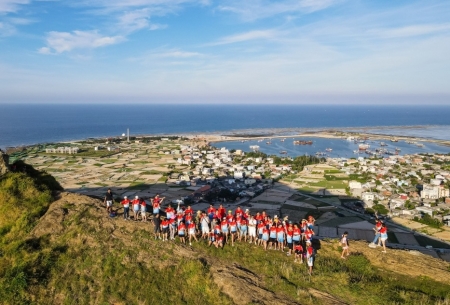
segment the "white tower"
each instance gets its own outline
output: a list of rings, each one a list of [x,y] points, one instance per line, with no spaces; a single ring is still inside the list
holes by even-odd
[[[130,142],[129,133],[129,128],[127,128],[127,142]]]

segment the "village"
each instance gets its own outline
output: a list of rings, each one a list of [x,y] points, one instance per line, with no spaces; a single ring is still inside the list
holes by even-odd
[[[389,239],[392,247],[411,249],[445,259],[450,259],[450,233],[450,200],[449,195],[450,155],[395,155],[384,158],[323,158],[298,170],[292,168],[292,158],[286,157],[267,156],[261,153],[255,154],[208,145],[215,139],[205,136],[173,137],[141,137],[105,139],[91,139],[69,143],[50,144],[33,146],[12,155],[12,159],[19,158],[39,169],[51,173],[60,183],[66,191],[102,198],[109,187],[119,200],[124,196],[138,196],[147,200],[157,194],[166,197],[166,204],[178,204],[193,205],[194,209],[206,209],[209,203],[222,204],[227,208],[233,209],[238,205],[248,208],[253,212],[265,210],[270,214],[290,217],[294,222],[312,214],[316,219],[316,235],[328,238],[336,238],[343,230],[350,231],[355,238],[370,241],[373,237],[373,217],[375,213],[394,225],[390,228]]]

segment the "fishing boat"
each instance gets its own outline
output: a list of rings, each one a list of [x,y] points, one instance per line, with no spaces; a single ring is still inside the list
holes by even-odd
[[[283,154],[287,154],[287,151],[281,151],[278,153]]]
[[[368,144],[359,144],[358,147],[359,150],[366,150],[371,146]]]
[[[250,145],[250,149],[255,152],[258,151],[259,151],[260,146],[256,145]]]
[[[389,141],[394,142],[398,142],[398,139],[394,138],[393,138]]]
[[[327,148],[325,149],[327,152],[331,152],[332,150],[332,148]]]
[[[389,146],[384,142],[380,142],[380,146]]]

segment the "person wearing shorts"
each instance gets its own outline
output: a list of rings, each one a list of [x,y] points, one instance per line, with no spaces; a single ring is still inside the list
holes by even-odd
[[[221,232],[223,235],[224,242],[226,242],[228,238],[228,223],[226,218],[224,217],[221,223]]]
[[[133,211],[134,217],[134,221],[138,221],[138,217],[140,210],[140,201],[138,196],[134,196],[136,197],[132,200]]]
[[[248,222],[249,238],[249,243],[250,243],[254,242],[256,246],[257,240],[256,234],[257,220],[251,215],[250,214]]]
[[[141,212],[142,222],[146,222],[147,220],[146,207],[146,203],[144,199],[142,197],[140,201],[140,206]]]
[[[215,240],[214,244],[216,248],[222,248],[223,250],[224,244],[224,237],[222,233],[220,231],[219,233],[215,235]]]
[[[296,245],[300,243],[301,239],[301,231],[297,223],[294,224],[293,233],[293,237],[292,237],[294,245]]]
[[[113,194],[111,190],[112,189],[108,189],[104,199],[104,202],[106,206],[106,210],[109,215],[112,211],[113,199]]]
[[[262,245],[263,243],[262,236],[263,232],[263,229],[267,228],[266,227],[266,226],[262,220],[257,226],[258,238],[258,245]]]
[[[284,247],[285,236],[285,232],[283,227],[281,223],[278,223],[278,226],[276,230],[276,235],[277,239],[276,250],[278,250],[283,251]]]
[[[229,223],[229,227],[231,239],[232,246],[234,246],[234,242],[237,238],[237,224],[235,219],[233,217]]]
[[[247,240],[247,229],[248,231],[247,221],[244,217],[241,221],[240,228],[239,241],[241,241],[243,237],[244,238],[244,242],[248,241]]]
[[[194,222],[191,222],[188,226],[188,231],[189,245],[192,246],[192,237],[195,241],[199,242],[198,241],[196,237],[196,226]]]
[[[168,240],[169,228],[169,220],[166,218],[164,218],[161,222],[162,233],[163,237],[163,241],[167,241]]]
[[[210,247],[211,245],[215,243],[215,236],[214,231],[213,233],[212,231],[208,233],[208,246]]]
[[[274,224],[273,226],[270,226],[269,231],[269,250],[272,249],[272,245],[276,250],[277,236],[277,228]]]
[[[343,249],[341,254],[341,258],[345,259],[344,253],[345,254],[346,252],[346,256],[349,256],[349,247],[348,240],[347,235],[348,237],[348,233],[346,230],[341,237],[340,244],[341,242],[342,249]]]
[[[380,238],[383,248],[383,249],[382,253],[386,253],[386,241],[388,238],[387,232],[387,228],[385,223],[382,223],[382,226],[379,232],[380,232]]]
[[[287,256],[289,256],[292,254],[293,248],[293,224],[290,220],[286,230],[286,240],[288,248]]]
[[[294,246],[294,253],[295,255],[294,262],[303,263],[303,248],[301,244],[299,243]]]
[[[183,220],[178,225],[178,235],[181,243],[185,244],[186,243],[185,238],[186,231],[186,227]]]
[[[267,250],[269,240],[269,236],[270,232],[265,226],[262,230],[261,239],[260,239],[262,243],[264,250]]]

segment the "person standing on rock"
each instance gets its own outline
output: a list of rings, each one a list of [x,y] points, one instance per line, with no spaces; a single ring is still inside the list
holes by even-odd
[[[124,210],[123,216],[124,220],[128,220],[129,218],[129,214],[130,200],[128,200],[127,196],[124,196],[124,198],[121,202],[122,205]]]
[[[108,189],[105,196],[104,201],[105,206],[106,204],[106,210],[108,214],[112,213],[113,198],[113,194],[111,190],[112,189]]]

